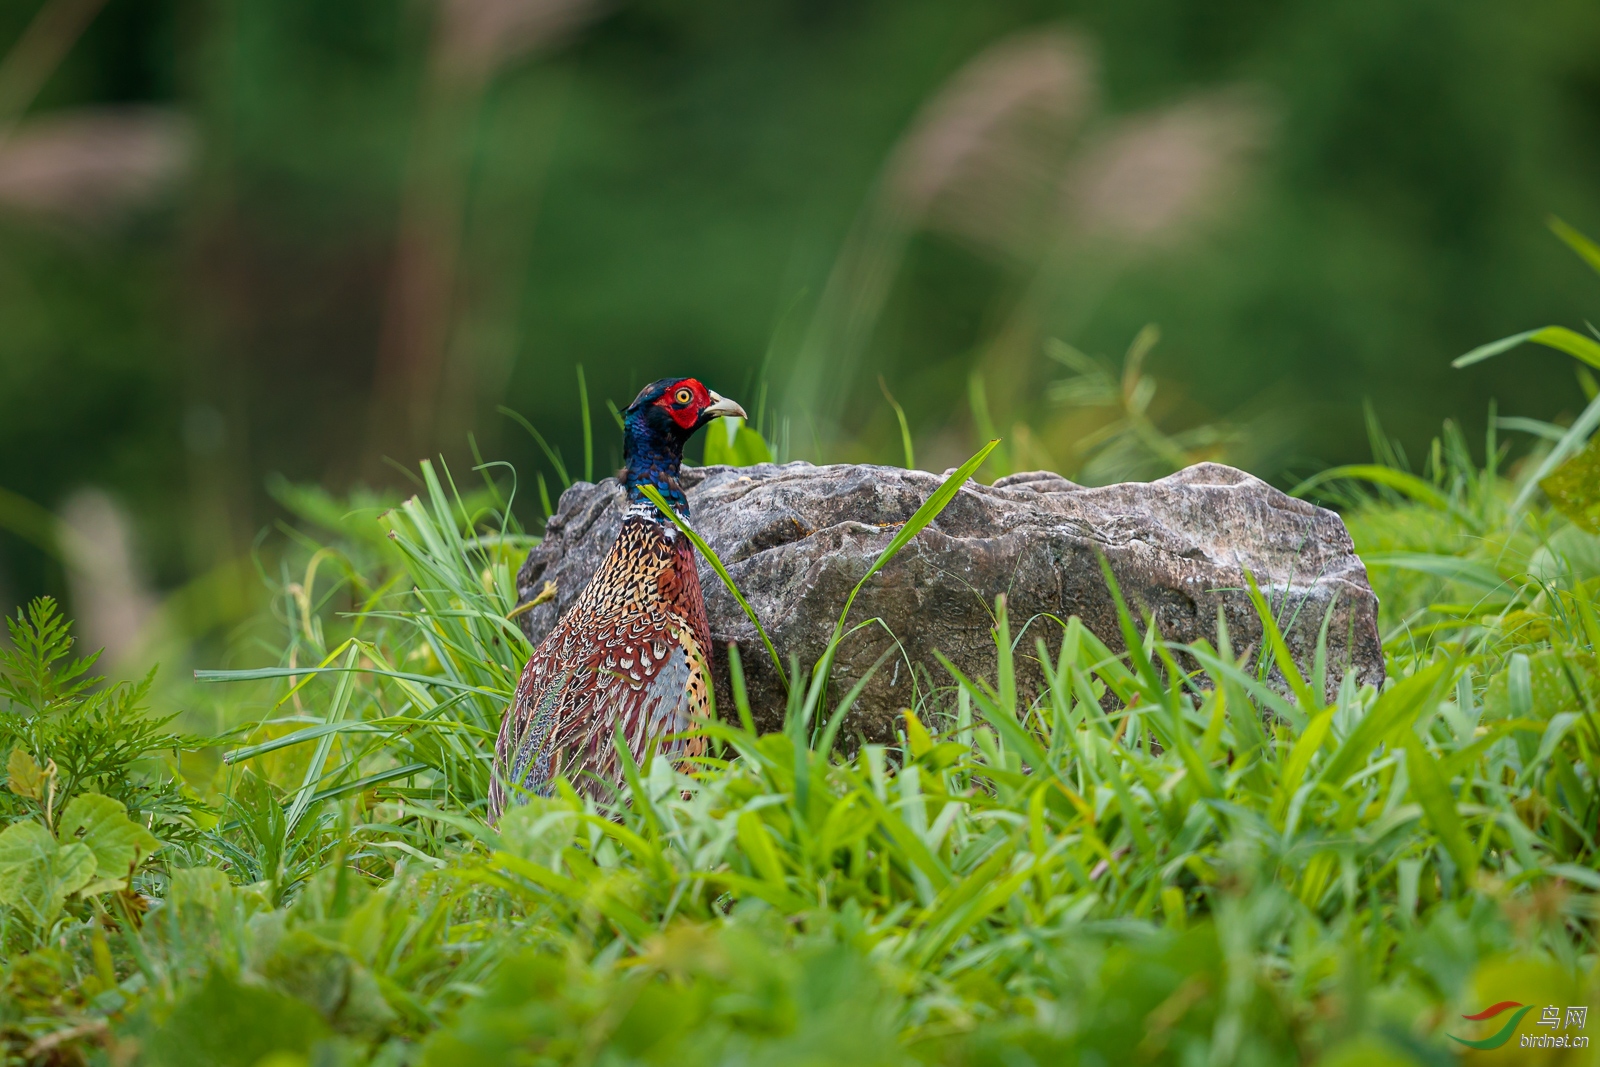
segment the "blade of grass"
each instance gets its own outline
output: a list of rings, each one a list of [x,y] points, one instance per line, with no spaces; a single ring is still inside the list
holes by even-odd
[[[1456,801],[1436,762],[1411,730],[1402,733],[1412,791],[1430,824],[1455,863],[1462,877],[1470,880],[1477,867],[1477,854],[1460,820]]]
[[[904,410],[889,391],[884,377],[880,374],[879,379],[880,388],[885,398],[895,412],[899,425],[905,460],[905,469],[915,469],[915,458],[912,437],[907,417]]]
[[[49,510],[18,494],[0,487],[0,529],[8,530],[54,558],[59,558],[61,552],[57,537],[63,527]]]
[[[1547,226],[1595,271],[1600,273],[1600,245],[1596,245],[1592,240],[1557,216],[1552,215],[1547,218]]]
[[[1530,330],[1479,346],[1454,360],[1451,365],[1458,369],[1478,363],[1503,353],[1524,343],[1536,343],[1561,351],[1600,369],[1600,343],[1562,326],[1547,326]]]
[[[593,468],[594,446],[589,398],[582,363],[576,365],[576,373],[578,382],[581,418],[584,446],[584,481],[594,482]]]
[[[511,418],[517,422],[530,434],[541,449],[561,480],[563,489],[571,487],[572,481],[558,452],[550,446],[544,437],[524,416],[512,409],[503,405],[496,408],[497,412]]]
[[[1431,700],[1443,696],[1450,686],[1455,664],[1447,661],[1432,665],[1396,683],[1385,691],[1344,739],[1326,765],[1321,776],[1323,782],[1337,788],[1363,765],[1381,742],[1391,743],[1412,732],[1412,725]]]
[[[1271,650],[1275,661],[1302,711],[1308,715],[1314,715],[1323,705],[1323,694],[1313,694],[1300,672],[1286,641],[1273,615],[1252,574],[1247,570],[1245,576],[1250,598],[1263,627],[1263,632]]]
[[[1297,497],[1318,486],[1341,479],[1364,480],[1396,490],[1416,501],[1444,510],[1453,511],[1454,507],[1448,497],[1428,481],[1407,472],[1377,464],[1351,464],[1332,468],[1307,478],[1290,490],[1290,495]]]
[[[291,834],[311,803],[335,737],[330,731],[319,739],[316,750],[308,767],[303,782],[292,803],[286,816],[287,832]],[[360,649],[353,642],[346,657],[345,668],[339,679],[334,699],[326,720],[328,725],[336,725],[342,718],[350,699],[354,674],[351,668],[355,665]]]
[[[1418,572],[1466,584],[1490,592],[1501,590],[1508,584],[1490,565],[1481,561],[1442,554],[1415,552],[1367,553],[1360,558],[1369,567],[1390,567]]]
[[[771,640],[750,603],[739,589],[720,558],[709,545],[665,499],[653,485],[643,484],[640,488],[662,514],[668,518],[691,542],[712,567],[753,625],[761,639],[787,691],[791,687],[791,681]]]
[[[949,504],[966,482],[1000,443],[999,439],[992,439],[948,477],[940,485],[900,528],[894,537],[852,589],[840,614],[829,649],[830,654],[842,633],[852,605],[857,596],[868,580],[889,562]]]

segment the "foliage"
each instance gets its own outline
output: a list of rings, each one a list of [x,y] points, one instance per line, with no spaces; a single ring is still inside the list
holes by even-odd
[[[1132,480],[1150,480],[1205,460],[1226,461],[1241,443],[1241,431],[1222,423],[1205,424],[1174,434],[1165,433],[1151,417],[1150,408],[1159,384],[1144,370],[1145,360],[1159,339],[1159,329],[1148,325],[1136,335],[1125,356],[1121,376],[1112,375],[1099,361],[1058,340],[1047,342],[1046,355],[1072,372],[1069,376],[1051,383],[1047,394],[1052,403],[1071,412],[1100,412],[1106,416],[1103,422],[1071,444],[1073,455],[1082,461],[1074,476],[1090,485]]]
[[[1593,438],[1584,450],[1571,457],[1540,481],[1539,485],[1549,499],[1553,507],[1579,527],[1591,533],[1600,533],[1600,444]]]
[[[173,717],[152,719],[143,708],[155,671],[138,682],[122,682],[107,686],[90,673],[99,654],[72,658],[73,641],[69,625],[50,598],[40,598],[7,622],[12,647],[0,649],[0,752],[6,753],[8,788],[0,794],[0,817],[9,820],[24,815],[41,816],[46,824],[73,799],[89,792],[103,794],[144,822],[158,822],[169,832],[183,833],[192,799],[185,796],[181,779],[170,770],[161,770],[161,755],[195,747],[200,740],[175,734],[165,729]]]
[[[512,810],[496,831],[479,822],[491,732],[527,649],[515,627],[512,570],[526,546],[493,483],[463,496],[444,473],[425,465],[422,494],[380,516],[381,537],[304,497],[333,540],[306,546],[306,574],[277,591],[287,639],[279,666],[211,675],[274,710],[238,740],[215,786],[221,818],[209,829],[162,849],[148,916],[118,902],[113,932],[67,914],[59,944],[8,958],[1,1024],[14,1054],[69,1048],[152,1063],[255,1063],[269,1055],[364,1062],[867,1063],[1165,1062],[1270,1063],[1346,1058],[1428,1064],[1480,1030],[1447,1021],[1496,999],[1586,1001],[1593,994],[1597,781],[1596,571],[1583,562],[1596,537],[1536,503],[1508,519],[1518,486],[1495,468],[1472,469],[1458,433],[1448,430],[1424,478],[1379,463],[1371,471],[1348,515],[1386,601],[1391,682],[1380,692],[1302,676],[1267,626],[1289,692],[1269,690],[1221,629],[1215,645],[1174,646],[1124,613],[1131,655],[1117,656],[1073,618],[1028,648],[1002,598],[995,606],[996,677],[958,681],[907,712],[901,745],[832,754],[821,731],[854,697],[797,685],[785,731],[758,737],[743,703],[710,728],[714,751],[694,767],[630,766],[615,805],[565,792]],[[6,831],[54,857],[44,908],[78,878],[66,812],[53,838],[37,820]],[[69,664],[49,673],[11,668],[36,705],[83,700]],[[1501,598],[1468,616],[1428,597],[1485,584]],[[1039,656],[1047,686],[1033,702],[1018,697],[1014,664]],[[360,596],[336,613],[334,587]]]
[[[1591,523],[1586,514],[1595,501],[1592,477],[1596,464],[1594,454],[1581,451],[1600,424],[1600,394],[1587,367],[1600,368],[1600,342],[1561,326],[1548,326],[1508,337],[1479,347],[1455,360],[1453,366],[1463,367],[1494,357],[1528,341],[1567,353],[1588,366],[1579,368],[1579,378],[1589,396],[1589,404],[1563,432],[1523,419],[1536,432],[1542,431],[1554,442],[1517,497],[1517,505],[1525,503],[1536,485],[1546,489],[1557,508],[1583,525]],[[1600,274],[1600,246],[1561,220],[1552,218],[1550,224],[1556,235],[1596,272]]]
[[[62,811],[56,827],[26,818],[12,823],[0,835],[0,901],[32,926],[46,931],[60,914],[68,894],[86,898],[103,893],[126,890],[136,870],[161,844],[143,827],[129,819],[122,804],[100,794],[88,793],[75,797]]]
[[[1600,993],[1593,922],[1600,913],[1600,663],[1600,537],[1587,527],[1582,483],[1544,449],[1574,432],[1525,419],[1492,419],[1482,466],[1448,424],[1417,474],[1371,418],[1375,462],[1329,469],[1301,487],[1340,503],[1380,594],[1389,679],[1383,688],[1327,685],[1326,654],[1296,666],[1265,597],[1251,586],[1266,645],[1237,650],[1220,618],[1215,642],[1169,643],[1116,590],[1124,655],[1075,619],[1012,619],[1004,596],[993,604],[994,677],[952,679],[905,710],[899,743],[837,753],[831,741],[860,688],[829,688],[833,651],[853,637],[850,595],[820,662],[792,665],[784,730],[758,736],[733,649],[733,706],[706,728],[712,750],[690,765],[621,760],[625,781],[602,803],[566,787],[483,824],[492,738],[529,649],[519,627],[515,570],[534,539],[517,524],[503,466],[480,464],[481,487],[463,490],[443,465],[421,464],[418,495],[394,504],[277,484],[274,495],[299,518],[271,590],[281,637],[267,666],[197,672],[245,716],[201,805],[188,800],[155,751],[194,744],[138,712],[149,683],[101,686],[48,601],[19,616],[0,673],[10,750],[0,857],[0,1049],[28,1063],[71,1057],[147,1063],[800,1063],[880,1064],[1434,1062],[1495,1028],[1458,1019],[1503,999],[1584,1005]],[[1117,449],[1158,461],[1172,441],[1146,422],[1145,336],[1120,384],[1073,353],[1067,402],[1112,402]],[[992,440],[933,493],[855,588],[916,535],[1000,447]],[[1504,429],[1533,433],[1534,453],[1509,468]],[[1045,685],[1027,697],[1016,681],[1021,658],[1037,658]],[[1264,657],[1281,670],[1282,691],[1261,681]]]
[[[1492,410],[1484,448],[1485,464],[1480,470],[1460,429],[1450,422],[1432,443],[1422,473],[1413,474],[1398,443],[1388,440],[1370,409],[1367,417],[1377,463],[1333,468],[1303,482],[1295,492],[1318,491],[1343,506],[1367,567],[1395,571],[1382,605],[1388,647],[1428,656],[1443,638],[1484,654],[1490,671],[1523,671],[1529,656],[1560,661],[1573,689],[1575,712],[1584,706],[1579,679],[1593,676],[1593,632],[1586,619],[1600,573],[1600,542],[1591,512],[1596,506],[1596,456],[1600,454],[1600,397],[1579,368],[1589,394],[1587,407],[1566,427],[1524,417],[1497,418]],[[1594,342],[1550,326],[1479,347],[1455,362],[1462,366],[1495,356],[1529,340],[1557,347],[1588,363],[1595,358]],[[1501,474],[1508,454],[1500,430],[1531,434],[1539,446],[1508,479]],[[1600,247],[1556,219],[1552,228],[1591,266],[1600,272]],[[1540,489],[1549,501],[1550,511],[1530,506]]]
[[[773,454],[765,439],[756,429],[746,425],[744,419],[729,416],[706,430],[703,464],[709,466],[719,464],[738,466],[749,466],[773,461]]]

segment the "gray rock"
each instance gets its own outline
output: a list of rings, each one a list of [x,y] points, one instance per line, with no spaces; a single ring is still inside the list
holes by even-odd
[[[1041,676],[1032,658],[1038,636],[1057,650],[1063,621],[1073,614],[1114,650],[1123,648],[1115,610],[1096,557],[1103,552],[1128,600],[1151,613],[1168,640],[1214,640],[1219,609],[1224,614],[1235,650],[1259,649],[1263,629],[1246,593],[1244,573],[1250,571],[1273,607],[1302,671],[1309,677],[1319,630],[1331,607],[1327,645],[1329,695],[1349,669],[1361,684],[1381,684],[1384,674],[1375,596],[1342,519],[1234,468],[1205,462],[1155,482],[1084,488],[1048,471],[1013,475],[988,486],[968,482],[939,517],[866,584],[851,610],[850,623],[881,619],[851,635],[841,647],[836,670],[841,686],[861,677],[897,639],[902,647],[871,679],[845,731],[872,740],[892,739],[898,710],[951,679],[932,654],[938,649],[970,677],[994,678],[995,648],[990,634],[995,595],[1005,593],[1018,651],[1019,686],[1034,692]],[[896,532],[943,480],[931,473],[867,465],[794,464],[683,469],[694,526],[720,556],[786,661],[795,655],[807,668],[821,655],[849,592]],[[555,582],[555,598],[520,616],[529,639],[537,644],[580,593],[619,532],[624,496],[616,480],[572,485],[517,576],[523,604]],[[785,693],[755,630],[713,570],[703,560],[699,571],[714,641],[718,706],[731,715],[725,645],[738,644],[759,726],[780,726]]]

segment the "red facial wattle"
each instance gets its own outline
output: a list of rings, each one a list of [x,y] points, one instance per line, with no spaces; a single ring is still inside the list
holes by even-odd
[[[696,379],[684,379],[666,391],[655,403],[666,411],[681,428],[691,431],[697,424],[704,409],[710,405],[711,399],[708,390]],[[682,403],[680,397],[686,390],[690,395],[687,403]]]

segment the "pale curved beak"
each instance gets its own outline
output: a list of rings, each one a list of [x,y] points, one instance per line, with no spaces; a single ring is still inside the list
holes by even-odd
[[[703,417],[737,417],[743,419],[748,419],[747,412],[736,402],[723,397],[713,391],[707,390],[712,402],[702,412]]]

